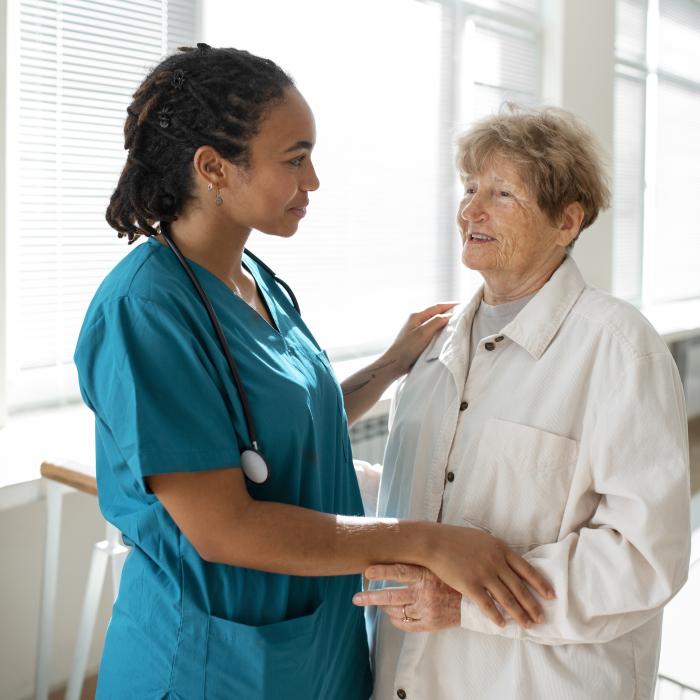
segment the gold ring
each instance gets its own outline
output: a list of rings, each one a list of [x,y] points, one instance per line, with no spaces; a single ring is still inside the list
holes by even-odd
[[[402,620],[403,623],[410,623],[418,621],[418,620],[407,616],[406,611],[406,605],[403,605],[402,608],[403,617]]]

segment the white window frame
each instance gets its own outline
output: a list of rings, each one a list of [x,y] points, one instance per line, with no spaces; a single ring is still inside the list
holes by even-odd
[[[645,105],[643,120],[644,135],[643,176],[640,188],[644,195],[642,199],[641,258],[638,262],[641,271],[639,287],[636,294],[627,300],[644,308],[652,306],[657,299],[653,283],[653,246],[656,233],[655,225],[657,186],[657,160],[656,156],[658,128],[658,91],[659,79],[682,86],[700,94],[700,82],[695,82],[659,68],[659,39],[660,11],[659,0],[646,0],[646,29],[643,60],[638,60],[622,55],[616,51],[615,58],[615,66],[616,76],[621,75],[638,81],[644,85]]]

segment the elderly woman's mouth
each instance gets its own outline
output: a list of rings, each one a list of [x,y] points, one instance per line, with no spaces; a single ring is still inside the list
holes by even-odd
[[[468,236],[468,240],[477,243],[482,243],[491,241],[495,240],[494,238],[489,236],[485,234],[477,233],[473,233]]]

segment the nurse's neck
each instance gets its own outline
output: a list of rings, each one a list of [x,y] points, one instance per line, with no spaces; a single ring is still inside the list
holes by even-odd
[[[242,254],[251,230],[244,228],[232,226],[230,218],[218,215],[218,211],[204,211],[199,208],[191,207],[169,225],[171,236],[185,257],[205,268],[230,287],[232,282],[238,289],[249,281],[241,265]],[[159,242],[164,243],[162,236],[158,236]]]

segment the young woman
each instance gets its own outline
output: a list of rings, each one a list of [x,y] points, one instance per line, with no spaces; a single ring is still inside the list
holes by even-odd
[[[169,57],[154,69],[134,95],[125,126],[126,164],[107,212],[107,220],[121,235],[149,237],[109,273],[89,308],[75,353],[83,395],[96,417],[98,487],[101,509],[131,547],[106,639],[98,686],[98,698],[367,698],[372,692],[363,614],[351,602],[361,583],[358,573],[371,563],[401,561],[423,565],[495,615],[492,596],[524,624],[537,618],[541,609],[521,580],[547,596],[549,585],[523,560],[498,541],[478,531],[427,523],[364,518],[346,427],[376,401],[388,384],[407,370],[446,321],[447,303],[412,316],[382,358],[338,387],[327,358],[296,311],[293,299],[270,270],[243,249],[252,228],[281,238],[293,235],[319,182],[310,159],[316,132],[312,112],[287,75],[272,62],[234,49],[214,49],[202,44]],[[220,337],[200,290],[221,326]],[[506,596],[499,580],[512,582]]]

